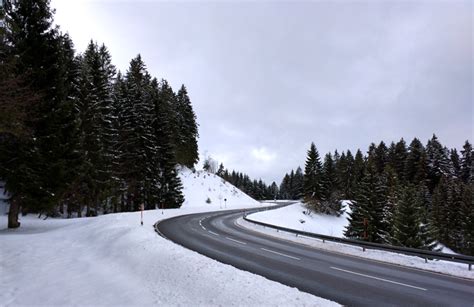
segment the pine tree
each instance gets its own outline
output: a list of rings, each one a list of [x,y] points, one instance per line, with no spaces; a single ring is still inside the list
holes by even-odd
[[[320,159],[319,154],[313,142],[310,147],[305,165],[304,182],[304,196],[305,202],[317,212],[328,212],[328,208],[324,208],[322,201],[325,201],[324,194],[324,187],[322,165]]]
[[[349,199],[353,199],[354,195],[358,189],[360,183],[364,175],[365,166],[365,162],[364,157],[361,151],[358,149],[355,156],[353,165],[352,170],[351,180],[350,187],[351,195],[347,195]]]
[[[459,225],[457,225],[460,232],[459,236],[458,247],[459,247],[458,251],[464,254],[474,256],[474,201],[473,196],[474,192],[474,188],[472,184],[463,184],[462,187],[461,201],[459,205],[459,209],[458,213],[459,217]]]
[[[394,222],[394,242],[398,245],[414,248],[427,249],[432,250],[435,245],[435,243],[429,235],[430,234],[426,230],[428,226],[422,223],[422,205],[423,201],[422,196],[417,190],[415,186],[411,185],[404,189],[396,211]]]
[[[405,177],[405,165],[408,154],[406,144],[403,138],[398,142],[396,143],[393,154],[391,157],[389,162],[391,166],[396,173],[397,177],[399,181],[403,181]]]
[[[381,230],[383,242],[390,243],[393,233],[394,216],[397,205],[399,198],[399,181],[395,170],[388,164],[385,168],[383,173],[379,179],[379,186],[377,191],[377,195],[381,204],[383,208],[383,219],[381,225]]]
[[[39,94],[39,100],[28,110],[26,122],[32,134],[30,139],[24,146],[22,152],[17,152],[19,158],[13,176],[7,179],[7,187],[12,194],[11,207],[14,215],[20,205],[26,210],[54,214],[57,203],[61,201],[67,187],[73,179],[75,168],[74,142],[75,138],[75,121],[73,109],[75,96],[74,92],[75,88],[74,78],[77,69],[72,42],[67,35],[61,35],[52,25],[52,12],[49,6],[49,1],[24,1],[5,1],[6,23],[6,34],[7,42],[11,47],[11,52],[16,56],[15,63],[15,73],[21,76],[26,76],[24,80],[32,90]],[[18,223],[12,222],[11,227],[18,227]]]
[[[436,238],[441,242],[445,244],[449,243],[449,229],[450,225],[448,221],[449,221],[449,207],[451,206],[452,202],[450,187],[450,184],[446,176],[442,176],[440,180],[433,193],[432,199],[432,203],[431,214],[430,219],[433,225],[435,233]]]
[[[76,108],[79,112],[79,132],[81,140],[78,147],[78,151],[81,155],[81,166],[73,188],[76,193],[80,191],[79,202],[86,204],[87,208],[86,215],[97,214],[100,205],[110,194],[113,185],[112,172],[115,154],[114,150],[116,133],[113,124],[112,82],[115,74],[115,68],[111,63],[110,56],[105,46],[99,48],[97,44],[91,41],[80,61],[79,90],[79,97]]]
[[[351,206],[352,212],[350,213],[348,218],[349,222],[345,232],[345,236],[352,238],[381,243],[384,239],[385,228],[383,214],[384,216],[385,195],[386,187],[380,179],[377,173],[377,169],[375,164],[369,163],[367,170],[355,196],[355,200]]]
[[[460,173],[461,179],[466,183],[472,183],[474,180],[474,164],[472,163],[473,151],[472,145],[466,139],[466,141],[463,147],[463,150],[461,150]]]
[[[302,169],[298,165],[298,167],[295,172],[293,180],[293,195],[295,200],[301,199],[303,196],[304,177]]]
[[[184,165],[192,169],[199,159],[198,152],[198,146],[197,142],[198,134],[198,130],[196,120],[196,116],[193,110],[190,100],[188,96],[186,87],[182,85],[176,96],[176,126],[177,124],[176,159],[177,163]]]
[[[415,137],[408,147],[408,152],[404,167],[404,173],[405,181],[413,184],[417,185],[421,183],[426,180],[427,174],[427,166],[426,155],[424,147],[422,143]]]
[[[432,192],[438,184],[442,176],[451,176],[450,167],[450,161],[449,161],[447,149],[442,146],[435,135],[433,135],[432,139],[428,141],[426,148],[428,171],[428,186]]]
[[[290,179],[288,173],[287,173],[282,180],[282,181],[280,185],[280,198],[283,199],[290,199],[289,194],[289,183]]]
[[[172,136],[174,123],[172,122],[173,118],[170,114],[174,95],[172,89],[164,79],[159,85],[159,91],[157,97],[154,101],[154,105],[156,120],[154,126],[154,132],[157,138],[158,143],[160,147],[158,151],[160,172],[159,183],[160,194],[159,203],[159,208],[179,208],[185,200],[182,194],[182,184],[176,169],[176,159],[174,149]]]
[[[458,153],[456,149],[455,148],[450,150],[450,157],[451,163],[453,170],[453,174],[456,178],[460,178],[461,172],[460,158]]]

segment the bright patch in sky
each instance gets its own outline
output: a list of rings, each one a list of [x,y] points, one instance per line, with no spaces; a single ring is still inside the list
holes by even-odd
[[[276,158],[276,153],[270,152],[264,147],[259,147],[261,148],[256,148],[252,149],[251,153],[253,157],[257,160],[261,162],[268,163],[274,161]]]

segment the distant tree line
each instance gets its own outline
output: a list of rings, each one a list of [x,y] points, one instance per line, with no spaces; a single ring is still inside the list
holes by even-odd
[[[459,154],[456,149],[447,149],[434,134],[425,147],[416,137],[408,146],[403,139],[396,143],[392,143],[387,147],[385,143],[371,144],[366,156],[358,149],[355,156],[349,151],[341,153],[326,154],[322,162],[314,143],[308,151],[302,185],[298,178],[298,186],[293,186],[290,194],[297,198],[302,195],[306,204],[315,211],[330,214],[339,214],[342,199],[352,200],[349,224],[345,232],[346,237],[374,242],[391,244],[416,248],[433,249],[438,241],[457,252],[474,255],[474,206],[473,202],[474,176],[472,160],[473,152],[472,146],[467,140]]]
[[[183,203],[182,187],[176,168],[177,163],[193,168],[198,159],[196,116],[184,85],[175,93],[167,81],[154,78],[149,74],[140,55],[131,60],[128,70],[123,74],[116,70],[106,47],[91,41],[83,54],[76,54],[70,37],[53,26],[53,13],[47,0],[5,0],[0,10],[1,21],[0,36],[0,179],[4,180],[11,196],[10,203],[9,227],[18,227],[18,212],[37,212],[49,215],[63,214],[92,216],[101,213],[137,210],[142,203],[147,209],[159,207],[176,208]]]
[[[223,164],[221,163],[216,173],[219,176],[232,184],[251,197],[257,200],[263,200],[278,199],[279,197],[278,191],[279,189],[275,182],[268,186],[260,179],[258,180],[252,179],[247,175],[243,173],[234,171],[231,172],[224,168]],[[204,169],[206,169],[206,162],[204,165]]]

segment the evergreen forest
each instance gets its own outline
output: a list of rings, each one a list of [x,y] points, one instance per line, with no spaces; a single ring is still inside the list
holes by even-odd
[[[9,228],[19,227],[18,213],[34,212],[50,216],[91,216],[108,213],[138,210],[142,205],[147,209],[180,207],[183,202],[182,186],[176,168],[178,164],[193,168],[198,160],[198,127],[187,89],[183,84],[176,93],[166,80],[153,77],[147,70],[145,62],[139,54],[133,58],[125,72],[118,71],[106,46],[91,41],[83,53],[76,52],[71,38],[53,23],[53,12],[47,0],[5,0],[1,8],[0,49],[0,175],[10,196]]]

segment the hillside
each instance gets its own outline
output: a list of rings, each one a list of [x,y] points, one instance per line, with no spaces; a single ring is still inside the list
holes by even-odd
[[[217,175],[204,171],[196,171],[194,172],[185,167],[180,169],[179,175],[183,185],[183,193],[185,196],[185,201],[183,204],[183,208],[188,208],[198,206],[205,206],[212,210],[224,209],[225,208],[241,208],[253,206],[260,206],[259,202],[253,199],[234,186]]]

